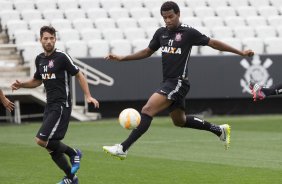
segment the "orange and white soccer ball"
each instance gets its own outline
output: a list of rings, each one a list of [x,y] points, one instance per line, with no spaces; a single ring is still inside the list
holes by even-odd
[[[128,109],[124,109],[119,115],[119,122],[122,127],[126,129],[133,129],[137,127],[140,123],[141,117],[138,111],[132,108],[126,108]]]

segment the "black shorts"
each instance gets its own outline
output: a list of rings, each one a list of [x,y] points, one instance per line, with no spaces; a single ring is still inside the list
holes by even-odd
[[[47,104],[44,111],[43,122],[36,136],[38,138],[44,141],[53,140],[62,140],[64,137],[68,128],[71,112],[71,107],[67,107],[62,103],[53,103],[51,104]]]
[[[174,78],[176,79],[168,79],[163,82],[160,87],[156,92],[163,95],[167,96],[167,99],[172,100],[173,102],[168,108],[169,112],[171,112],[176,109],[179,108],[185,110],[185,98],[190,88],[190,84],[188,80],[184,79]]]

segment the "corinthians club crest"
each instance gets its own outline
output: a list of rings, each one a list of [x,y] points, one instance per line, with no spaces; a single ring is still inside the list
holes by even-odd
[[[259,83],[260,85],[268,87],[272,86],[273,82],[273,81],[272,77],[271,79],[267,70],[272,64],[273,62],[272,60],[268,58],[262,63],[262,62],[257,54],[250,63],[245,59],[241,60],[240,63],[246,70],[245,74],[244,75],[244,79],[241,79],[240,81],[240,85],[241,85],[243,89],[242,92],[244,93],[246,92],[251,94],[251,90],[249,88],[249,83],[250,81],[254,81],[255,83]]]

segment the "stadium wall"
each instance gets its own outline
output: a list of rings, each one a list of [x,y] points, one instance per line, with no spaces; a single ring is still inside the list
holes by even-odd
[[[282,81],[281,73],[282,63],[282,55],[262,55],[251,58],[244,58],[236,56],[212,56],[207,57],[203,56],[199,57],[193,57],[190,59],[188,75],[191,86],[191,88],[187,99],[222,99],[251,98],[249,87],[248,86],[249,80],[255,80],[267,86],[271,86]],[[159,86],[162,80],[162,75],[160,58],[156,57],[140,60],[142,61],[125,62],[121,63],[105,61],[104,59],[82,59],[82,61],[114,79],[114,82],[112,86],[108,86],[101,84],[95,86],[91,85],[90,88],[95,97],[103,101],[119,101],[142,100],[146,100]],[[77,100],[83,102],[83,95],[78,86],[77,87]]]
[[[282,66],[282,55],[261,55],[252,59],[235,56],[229,56],[191,57],[189,65],[189,77],[191,85],[191,89],[186,101],[187,106],[186,111],[191,114],[198,114],[211,115],[209,114],[222,115],[253,114],[281,114],[282,110],[281,106],[282,102],[282,98],[278,97],[272,97],[260,102],[253,103],[248,86],[248,82],[251,78],[269,86],[280,83],[282,80],[281,70]],[[152,57],[144,60],[120,63],[106,61],[102,58],[89,59],[79,59],[108,76],[114,79],[113,85],[109,86],[102,84],[94,85],[90,85],[90,89],[92,93],[100,102],[100,109],[95,109],[90,105],[90,111],[96,111],[101,113],[103,118],[112,117],[118,117],[119,112],[123,109],[129,107],[133,107],[140,111],[142,107],[150,96],[159,86],[162,80],[162,75],[160,58],[156,57]],[[21,99],[21,110],[23,114],[34,113],[42,113],[44,109],[41,105],[29,101]],[[83,94],[76,82],[76,97],[79,104],[83,104]],[[0,116],[5,115],[5,110],[3,106],[0,106]],[[158,115],[167,115],[166,111]],[[26,119],[23,121],[29,121],[35,119]],[[41,121],[41,117],[35,120]],[[12,96],[8,98],[14,100]]]
[[[279,104],[282,104],[282,98],[278,97],[270,98],[261,102],[253,103],[248,85],[249,81],[253,79],[269,86],[282,82],[281,70],[282,66],[282,55],[261,55],[253,58],[244,58],[237,56],[211,56],[207,57],[203,56],[191,57],[189,65],[189,78],[191,85],[190,91],[186,98],[187,112],[195,114],[201,113],[208,114],[226,115],[247,114],[267,114],[282,113],[282,109]],[[140,110],[150,96],[159,86],[162,80],[161,62],[159,56],[132,62],[125,62],[121,63],[105,61],[103,58],[93,59],[80,59],[84,62],[104,73],[115,80],[112,86],[100,84],[96,86],[90,86],[91,91],[95,97],[101,101],[100,111],[103,117],[116,117],[121,110],[128,107],[133,107]],[[84,96],[77,85],[77,99],[81,104]],[[96,111],[93,107],[89,106],[92,111]],[[168,114],[165,111],[159,115]]]

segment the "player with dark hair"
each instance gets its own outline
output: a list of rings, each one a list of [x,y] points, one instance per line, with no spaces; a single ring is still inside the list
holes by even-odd
[[[64,171],[66,175],[60,183],[61,184],[78,184],[78,177],[75,175],[80,166],[82,154],[80,150],[72,148],[62,143],[61,141],[64,137],[68,128],[71,112],[70,76],[76,76],[85,95],[88,103],[93,103],[95,107],[99,108],[99,102],[91,96],[87,82],[84,76],[77,66],[73,62],[72,58],[66,53],[55,48],[56,36],[56,30],[50,26],[43,26],[40,30],[40,41],[44,50],[45,51],[37,56],[35,62],[36,70],[32,79],[28,81],[22,82],[16,80],[12,85],[12,90],[17,90],[20,88],[34,88],[39,86],[43,83],[46,90],[47,102],[44,113],[43,123],[38,132],[35,139],[36,143],[40,146],[47,149],[53,160],[60,169]],[[65,156],[65,154],[69,156],[71,164],[70,166]]]
[[[0,90],[0,101],[4,106],[7,110],[11,112],[14,108],[14,103],[12,102],[7,98],[6,97],[1,89]]]
[[[282,84],[279,84],[275,86],[268,88],[261,85],[260,84],[253,81],[251,81],[249,86],[252,91],[253,99],[254,101],[261,100],[262,100],[269,96],[273,96],[282,94]]]
[[[160,27],[155,33],[147,48],[127,56],[121,56],[110,54],[104,58],[107,60],[122,61],[137,60],[149,57],[161,47],[162,55],[163,81],[160,87],[149,99],[141,111],[141,121],[139,126],[133,130],[127,139],[120,144],[117,144],[113,146],[103,146],[103,150],[114,156],[124,159],[130,146],[147,131],[151,123],[153,116],[162,111],[168,108],[170,116],[175,126],[186,128],[191,128],[209,131],[218,136],[221,141],[223,141],[226,149],[229,147],[230,141],[230,127],[227,123],[219,126],[206,121],[194,116],[186,115],[185,112],[185,98],[190,88],[188,77],[188,63],[192,46],[207,45],[217,50],[231,52],[243,56],[253,56],[254,52],[251,50],[240,51],[220,41],[205,36],[195,29],[185,24],[181,24],[179,20],[180,16],[180,11],[178,6],[175,2],[167,1],[161,7],[160,12],[167,27]]]

